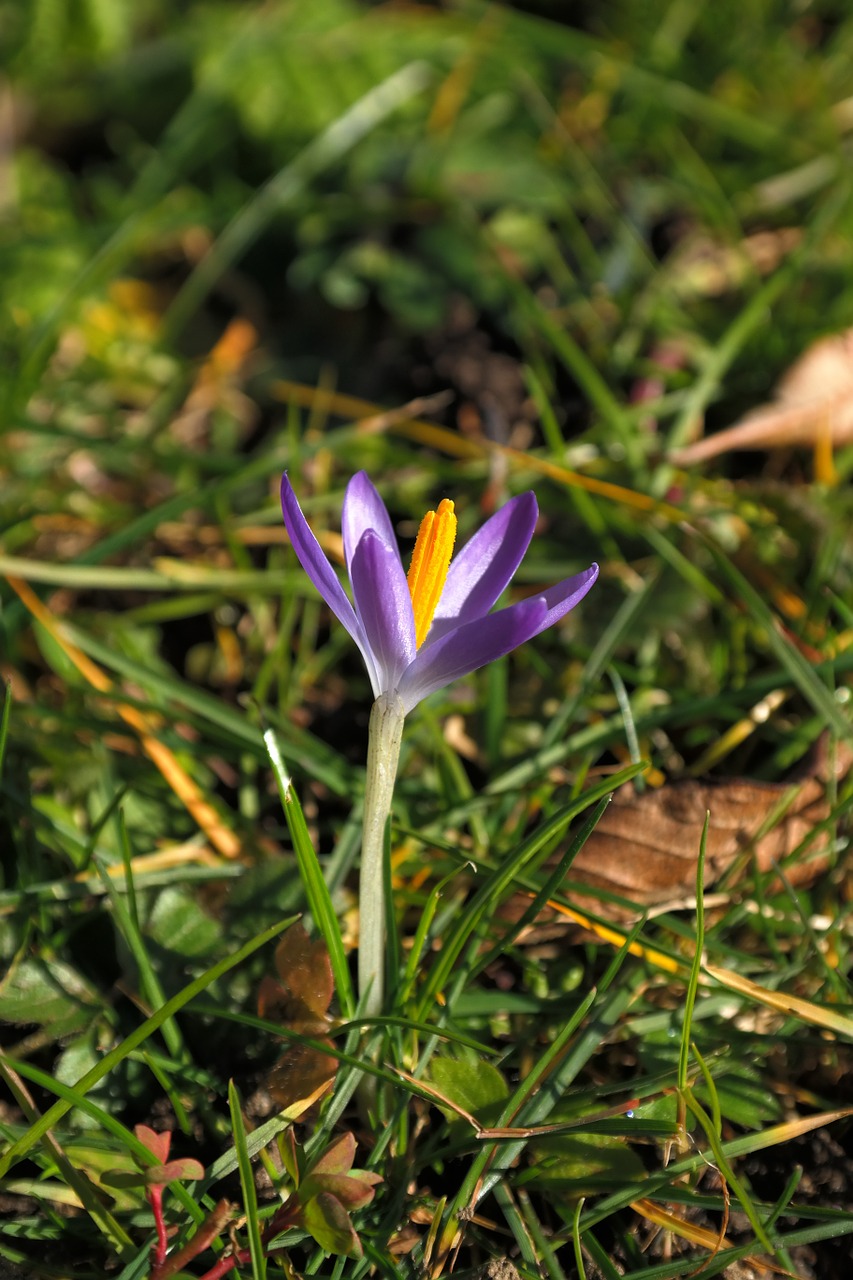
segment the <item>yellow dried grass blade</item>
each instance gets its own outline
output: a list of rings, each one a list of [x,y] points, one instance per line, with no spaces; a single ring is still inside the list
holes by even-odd
[[[213,868],[221,866],[221,860],[209,847],[188,841],[180,845],[171,846],[131,858],[126,868],[125,863],[114,863],[104,868],[106,874],[119,883],[126,879],[128,871],[134,881],[145,876],[181,868],[187,865],[204,866]],[[73,876],[76,882],[85,883],[91,879],[91,871],[82,871]]]
[[[829,423],[825,422],[816,437],[814,445],[814,475],[816,483],[830,487],[835,487],[838,483],[838,474],[834,462],[833,441]]]
[[[572,920],[604,941],[619,948],[623,947],[627,939],[627,934],[615,928],[600,924],[578,911],[554,900],[549,900],[547,904],[551,909]],[[632,941],[628,947],[629,953],[642,958],[660,969],[673,974],[688,975],[688,968],[671,957],[637,941]]]
[[[273,395],[309,409],[321,395],[326,411],[357,421],[361,432],[368,433],[390,430],[456,457],[477,458],[499,453],[519,469],[536,471],[569,488],[574,487],[640,511],[652,512],[674,523],[682,523],[686,514],[674,506],[647,495],[565,468],[533,455],[488,441],[467,439],[440,425],[415,418],[415,414],[424,402],[416,401],[400,409],[385,412],[375,405],[351,396],[329,392],[289,381],[277,380],[272,387]]]
[[[644,1199],[630,1203],[632,1209],[647,1220],[694,1244],[707,1248],[711,1253],[702,1266],[707,1266],[720,1249],[734,1247],[733,1243],[723,1234],[717,1234],[688,1221],[677,1215],[664,1210],[650,1200]],[[751,1266],[763,1272],[768,1272],[782,1276],[791,1276],[790,1272],[763,1256],[749,1256],[743,1260]],[[701,1275],[701,1268],[693,1274]]]
[[[221,821],[214,808],[206,801],[197,785],[180,764],[171,750],[158,740],[155,734],[157,726],[154,719],[132,706],[117,702],[116,709],[120,717],[137,732],[141,747],[157,768],[216,850],[230,860],[241,855],[240,841]],[[101,668],[66,638],[56,618],[23,580],[7,576],[7,581],[32,616],[37,620],[89,684],[100,693],[113,695],[116,691],[114,684]]]
[[[689,769],[690,776],[700,778],[728,756],[770,718],[791,695],[789,690],[777,689],[772,691],[751,708],[749,713],[714,741],[709,747]]]
[[[452,393],[440,393],[433,396],[417,398],[400,407],[386,410],[370,402],[323,387],[315,387],[278,378],[271,385],[271,394],[286,403],[291,403],[303,408],[314,409],[319,405],[325,415],[332,414],[358,423],[359,434],[375,434],[402,423],[442,432],[446,429],[418,418],[419,414],[443,407],[453,399]],[[456,452],[458,456],[477,457],[482,456],[483,450],[475,444],[460,437],[453,437],[464,447]]]
[[[731,1243],[725,1235],[721,1236],[711,1230],[704,1228],[660,1207],[650,1200],[643,1199],[631,1202],[631,1208],[642,1217],[651,1222],[694,1244],[707,1248],[715,1254],[723,1247],[731,1247]]]
[[[853,1040],[853,1019],[803,999],[763,987],[731,971],[711,965],[704,965],[705,973],[726,988],[761,1003],[782,1014],[796,1017],[802,1020]]]
[[[853,1116],[853,1106],[839,1110],[822,1113],[783,1122],[764,1131],[758,1135],[753,1135],[757,1141],[750,1146],[751,1151],[763,1150],[789,1142],[807,1133]]]

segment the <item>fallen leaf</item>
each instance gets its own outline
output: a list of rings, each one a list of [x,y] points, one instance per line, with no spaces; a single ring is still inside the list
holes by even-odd
[[[298,921],[283,934],[275,952],[275,964],[281,979],[281,985],[263,983],[259,999],[261,1017],[273,1016],[302,1034],[310,1035],[325,1031],[328,1026],[328,1011],[334,992],[333,974],[327,948],[322,938],[310,939],[302,923]]]
[[[777,385],[772,401],[758,408],[730,427],[673,451],[669,460],[678,466],[690,466],[730,451],[745,450],[769,450],[787,447],[816,447],[822,444],[839,447],[853,442],[853,328],[818,340],[794,363]]]
[[[327,1011],[334,995],[333,974],[327,948],[322,938],[311,939],[299,921],[284,933],[276,951],[275,962],[281,982],[268,975],[262,980],[258,996],[259,1015],[280,1022],[284,1028],[334,1047],[326,1035],[333,1021]],[[337,1069],[337,1059],[308,1045],[295,1042],[290,1044],[273,1068],[269,1078],[269,1090],[280,1105],[293,1111],[294,1116],[302,1114],[334,1079]]]
[[[830,762],[837,776],[843,776],[853,764],[853,751],[839,743],[831,760],[824,746],[819,747],[807,773],[789,783],[765,783],[742,779],[685,779],[637,794],[630,783],[616,791],[611,804],[571,866],[570,880],[623,897],[642,906],[662,906],[694,894],[699,849],[706,811],[711,815],[706,850],[705,887],[720,879],[742,855],[764,874],[771,873],[790,856],[830,814],[826,793]],[[811,883],[826,867],[829,855],[825,837],[817,836],[802,859],[786,867],[785,877],[796,886]],[[635,914],[612,903],[598,901],[593,908],[608,919],[623,920]],[[778,822],[770,821],[782,809]],[[593,905],[585,899],[579,906]]]
[[[337,1059],[307,1045],[293,1043],[285,1052],[272,1069],[268,1079],[269,1091],[281,1107],[294,1119],[300,1118],[325,1092],[335,1078],[338,1064]],[[332,1041],[324,1040],[331,1048]]]

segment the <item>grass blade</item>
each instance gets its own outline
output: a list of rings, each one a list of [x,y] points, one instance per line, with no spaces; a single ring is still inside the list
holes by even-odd
[[[355,1010],[355,1002],[351,979],[337,915],[320,864],[313,846],[301,806],[285,767],[275,735],[271,729],[265,729],[263,738],[276,780],[284,813],[312,916],[327,946],[340,1005],[344,1017],[351,1018]]]
[[[247,1145],[247,1137],[243,1119],[239,1094],[233,1081],[229,1081],[228,1093],[229,1105],[235,1149],[242,1191],[242,1200],[249,1240],[253,1280],[265,1280],[267,1272],[258,1213],[257,1197],[252,1167]]]
[[[272,926],[246,943],[235,952],[214,965],[169,1000],[99,1062],[75,1084],[76,1093],[85,1094],[106,1076],[165,1023],[209,986],[290,926],[297,917],[291,917]],[[12,1144],[0,1158],[0,1178],[5,1177],[11,1167],[25,1157],[46,1132],[56,1125],[74,1104],[62,1098],[56,1103],[17,1141]]]

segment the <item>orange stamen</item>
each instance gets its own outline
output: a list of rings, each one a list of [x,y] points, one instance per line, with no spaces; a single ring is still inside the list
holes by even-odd
[[[456,534],[457,521],[454,512],[454,502],[443,498],[437,509],[426,513],[420,526],[407,579],[413,606],[416,634],[416,647],[420,648],[429,630],[447,577]]]

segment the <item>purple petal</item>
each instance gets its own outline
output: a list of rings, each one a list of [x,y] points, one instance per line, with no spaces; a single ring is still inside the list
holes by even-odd
[[[405,671],[397,686],[407,714],[423,698],[453,681],[502,656],[539,633],[558,620],[586,595],[598,576],[598,565],[593,565],[589,569],[550,588],[541,594],[494,613],[462,625],[429,646],[422,647],[414,661]]]
[[[286,473],[282,476],[281,499],[284,521],[293,546],[303,568],[325,601],[354,638],[358,638],[360,627],[353,607],[342,588],[334,571],[305,519]]]
[[[366,663],[371,682],[375,689],[377,672],[364,630],[352,605],[342,588],[334,571],[305,519],[286,473],[282,477],[281,498],[284,523],[295,551],[304,570],[324,600],[355,641],[361,651]]]
[[[548,608],[547,616],[541,630],[553,625],[578,604],[593,586],[599,575],[599,566],[594,562],[587,570],[544,590],[541,594]]]
[[[407,713],[427,695],[505,654],[542,629],[548,608],[541,596],[528,600],[458,627],[428,647],[423,647],[398,684],[398,691]]]
[[[538,514],[536,498],[532,491],[516,496],[506,504],[479,529],[452,560],[447,578],[425,646],[429,646],[455,627],[482,617],[489,612],[512,578],[526,551],[533,534]]]
[[[396,688],[402,674],[415,657],[415,625],[410,593],[398,553],[386,544],[374,530],[368,529],[362,536],[354,553],[352,563],[352,584],[359,619],[376,666],[379,688],[374,684],[374,695]]]
[[[376,489],[363,470],[352,477],[347,486],[342,511],[342,531],[347,571],[352,580],[352,561],[363,534],[369,529],[374,531],[385,545],[394,550],[399,558],[395,533],[385,505]]]

